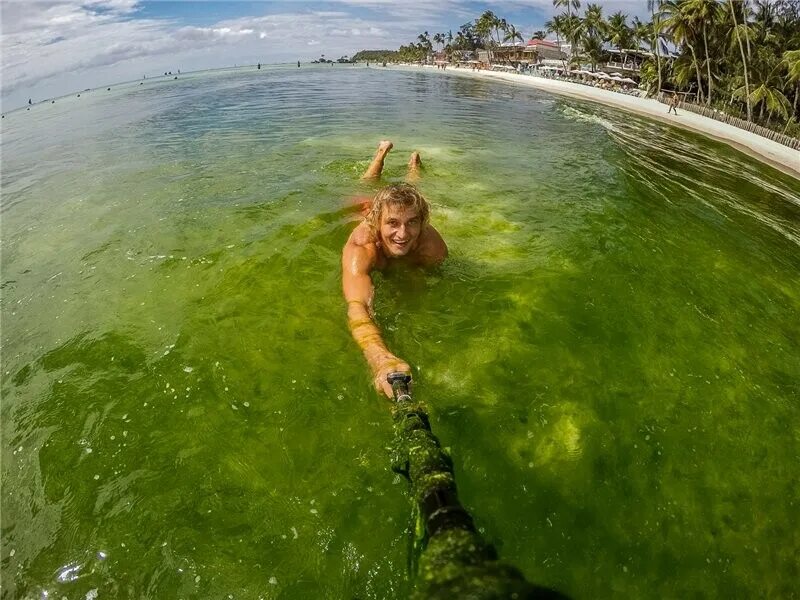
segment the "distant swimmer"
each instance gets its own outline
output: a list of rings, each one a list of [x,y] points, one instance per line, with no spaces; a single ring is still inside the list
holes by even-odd
[[[300,68],[300,61],[298,61],[297,64],[297,68]]]
[[[260,70],[261,68],[261,63],[258,63],[257,65],[257,69]]]
[[[29,98],[28,103],[30,105],[32,105],[32,99]]]
[[[374,287],[371,276],[373,270],[386,268],[390,263],[398,262],[425,267],[437,266],[448,256],[447,246],[440,234],[429,222],[430,204],[414,186],[407,182],[385,186],[363,205],[363,220],[352,232],[343,249],[342,256],[342,282],[344,296],[347,302],[348,325],[353,337],[361,349],[372,371],[374,387],[390,398],[394,397],[386,376],[392,372],[411,372],[410,366],[388,349],[374,320]],[[386,156],[394,145],[389,140],[380,141],[379,148],[361,179],[376,179],[380,177]],[[413,152],[408,163],[407,181],[418,179],[421,163],[418,152]]]

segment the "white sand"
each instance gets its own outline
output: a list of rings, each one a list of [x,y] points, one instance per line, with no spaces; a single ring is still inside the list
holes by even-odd
[[[444,71],[431,66],[425,67],[403,67],[405,69],[426,69],[441,75],[454,75],[499,80],[519,85],[526,85],[554,93],[599,103],[635,113],[672,125],[690,130],[724,142],[749,155],[763,161],[780,170],[800,179],[800,152],[771,140],[722,122],[683,110],[678,109],[678,115],[667,114],[667,106],[654,99],[641,98],[575,83],[513,73],[489,71],[473,71],[468,68],[447,67]]]

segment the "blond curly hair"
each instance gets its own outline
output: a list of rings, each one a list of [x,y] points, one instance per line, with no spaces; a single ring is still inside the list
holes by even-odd
[[[374,198],[370,209],[364,218],[368,225],[374,232],[380,228],[380,220],[384,206],[399,205],[416,209],[424,225],[429,222],[430,205],[424,197],[413,185],[406,183],[399,183],[386,186],[377,192]]]

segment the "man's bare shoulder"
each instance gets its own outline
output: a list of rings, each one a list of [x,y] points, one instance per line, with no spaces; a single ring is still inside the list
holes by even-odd
[[[448,249],[446,244],[440,233],[431,225],[427,225],[420,238],[419,246],[417,252],[417,259],[419,263],[425,266],[435,266],[442,262],[448,255]]]
[[[367,223],[362,221],[352,232],[347,242],[347,245],[366,247],[374,251],[376,248],[377,237]]]
[[[342,255],[343,267],[347,270],[355,272],[368,272],[380,263],[380,258],[377,247],[375,234],[363,221],[351,233],[343,249]]]

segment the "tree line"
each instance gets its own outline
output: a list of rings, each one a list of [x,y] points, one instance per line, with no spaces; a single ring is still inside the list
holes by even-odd
[[[640,76],[650,95],[664,89],[690,93],[700,103],[795,136],[800,135],[800,0],[646,0],[650,18],[645,20],[618,11],[606,17],[600,3],[582,4],[581,0],[552,0],[554,6],[563,10],[546,22],[543,29],[532,33],[531,38],[543,39],[551,33],[558,43],[570,44],[564,63],[572,67],[588,65],[594,70],[608,60],[608,48],[646,50],[652,55],[642,65]],[[420,33],[417,39],[395,51],[384,51],[382,61],[422,62],[434,51],[443,52],[449,60],[461,60],[478,50],[486,50],[491,61],[495,52],[503,43],[525,41],[522,33],[511,23],[489,10],[462,26],[455,32]]]

